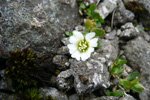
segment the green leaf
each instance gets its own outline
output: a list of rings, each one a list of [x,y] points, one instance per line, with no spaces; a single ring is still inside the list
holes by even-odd
[[[124,84],[123,85],[124,89],[129,90],[131,89],[132,85],[129,81],[125,81],[123,82]]]
[[[85,26],[86,30],[91,30],[94,25],[93,24],[91,20],[86,20],[85,22]]]
[[[105,92],[107,96],[123,96],[123,92],[121,91],[115,91],[111,92],[108,90]]]
[[[115,64],[118,64],[120,56],[120,53],[115,61]]]
[[[64,33],[68,36],[72,36],[73,34],[73,32],[66,32]]]
[[[117,63],[118,64],[122,65],[127,63],[127,61],[125,60],[121,60],[119,59]]]
[[[111,72],[112,74],[120,76],[123,72],[124,71],[124,67],[118,65],[114,65],[111,69]]]
[[[112,91],[112,96],[123,96],[125,94],[121,91],[114,91],[113,93]]]
[[[91,31],[87,29],[85,29],[82,34],[85,36],[87,36],[85,35]]]
[[[97,41],[97,47],[94,48],[98,49],[99,48],[101,44],[100,41]]]
[[[99,22],[97,22],[96,25],[96,27],[101,27],[101,23]]]
[[[133,85],[140,81],[140,78],[136,79],[135,79],[131,81],[132,86]]]
[[[139,74],[138,72],[134,72],[130,74],[123,80],[130,81],[136,78]]]
[[[105,93],[107,96],[111,96],[111,93],[108,89]]]
[[[132,90],[135,92],[141,93],[142,92],[144,88],[140,83],[136,83],[136,85],[135,83],[131,89]]]
[[[104,23],[104,19],[100,16],[99,16],[98,20],[100,23]]]
[[[86,5],[83,3],[78,4],[80,5],[80,10],[82,10],[86,9]]]
[[[92,5],[88,8],[92,11],[96,9],[96,5],[92,4]]]
[[[132,84],[128,81],[123,80],[119,80],[119,84],[124,87],[125,90],[130,90],[132,86]]]
[[[88,9],[86,13],[88,15],[86,16],[92,17],[92,11]]]
[[[98,37],[96,36],[102,37],[105,33],[105,31],[98,28],[93,28],[92,32],[95,32],[97,34],[94,36]]]
[[[100,13],[95,12],[93,12],[92,15],[92,19],[97,19],[98,22],[99,14]]]

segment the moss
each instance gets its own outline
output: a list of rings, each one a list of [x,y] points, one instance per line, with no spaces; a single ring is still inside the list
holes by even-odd
[[[32,89],[28,89],[23,93],[21,94],[23,99],[21,100],[42,100],[42,96],[40,94],[39,90],[36,88],[30,88]]]
[[[56,70],[55,74],[56,73],[57,76],[60,72],[60,70]]]
[[[144,28],[145,31],[149,31],[149,28],[147,27]]]
[[[53,98],[54,97],[48,96],[43,100],[58,100]]]
[[[37,56],[29,49],[25,49],[21,51],[16,50],[15,52],[10,51],[10,56],[7,61],[7,68],[5,72],[6,76],[7,76],[12,79],[13,86],[16,91],[18,92],[23,91],[31,87],[37,87],[37,80],[34,79],[33,76],[34,69],[36,68],[36,65],[34,61],[35,60]]]
[[[134,13],[138,13],[144,10],[143,9],[142,7],[138,2],[134,1],[128,1],[130,2],[125,2],[125,4],[126,8],[134,12]]]

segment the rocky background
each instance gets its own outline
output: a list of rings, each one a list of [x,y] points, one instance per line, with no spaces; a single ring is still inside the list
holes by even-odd
[[[13,87],[13,83],[11,79],[5,75],[5,71],[7,70],[9,65],[8,60],[10,56],[10,51],[20,51],[29,47],[37,56],[41,56],[35,63],[37,64],[37,68],[32,73],[34,77],[38,77],[38,81],[42,84],[38,87],[40,96],[41,95],[44,100],[46,96],[51,96],[52,98],[47,100],[53,100],[51,99],[62,100],[150,100],[150,0],[82,0],[87,5],[96,4],[98,9],[94,10],[101,15],[105,22],[102,26],[106,33],[104,37],[98,39],[101,43],[100,48],[96,50],[88,60],[84,62],[82,61],[77,61],[70,56],[67,46],[68,42],[68,37],[64,35],[66,31],[80,30],[84,29],[83,24],[84,17],[81,17],[79,13],[79,6],[77,0],[0,0],[0,100],[28,100],[20,97]],[[105,92],[110,85],[110,74],[108,68],[115,60],[120,52],[121,54],[121,59],[127,59],[126,70],[123,75],[128,75],[128,73],[135,71],[139,72],[141,79],[140,83],[146,88],[142,93],[138,94],[130,92],[126,96],[122,97],[106,97]],[[29,74],[27,68],[24,74]],[[135,1],[134,3],[130,3],[130,1]]]

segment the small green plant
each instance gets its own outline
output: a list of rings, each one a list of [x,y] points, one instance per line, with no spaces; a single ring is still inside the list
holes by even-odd
[[[115,89],[115,91],[112,91],[112,92],[108,90],[106,91],[106,95],[109,96],[121,96],[125,94],[126,92],[131,90],[138,93],[141,93],[144,88],[139,82],[140,80],[141,79],[136,77],[140,74],[138,72],[134,72],[129,74],[127,77],[123,78],[121,78],[121,76],[124,71],[125,67],[121,65],[128,63],[127,62],[126,60],[121,60],[119,59],[120,55],[119,55],[115,62],[109,67],[109,72],[110,72],[112,77],[118,80],[118,82],[113,85]],[[113,88],[110,89],[114,90]],[[119,90],[116,89],[120,88],[119,89]]]
[[[54,97],[48,96],[43,100],[58,100],[53,98]]]
[[[16,50],[15,52],[10,51],[9,54],[10,52],[10,57],[8,59],[7,64],[7,68],[5,72],[5,75],[9,77],[12,81],[13,86],[16,91],[17,92],[24,91],[24,90],[32,87],[36,87],[38,82],[37,83],[37,79],[36,81],[34,77],[33,79],[34,74],[33,76],[34,69],[36,68],[36,65],[34,61],[35,60],[37,56],[29,49],[25,49],[21,51]]]
[[[141,5],[142,4],[140,4],[136,1],[128,1],[130,2],[125,2],[125,4],[126,8],[134,12],[135,13],[141,13],[139,12],[143,11],[143,9]]]
[[[26,94],[24,98],[26,98],[28,100],[42,100],[42,96],[39,94],[39,90],[36,88],[30,88],[32,89],[27,89]]]
[[[82,34],[85,36],[87,33],[94,32],[96,33],[95,37],[100,37],[104,36],[105,32],[101,27],[101,25],[104,21],[100,15],[99,14],[99,13],[93,11],[96,9],[96,5],[93,4],[88,7],[83,3],[80,2],[79,5],[81,6],[79,8],[81,9],[79,10],[86,13],[84,15],[86,16],[86,20],[84,22],[85,29],[83,30]],[[65,34],[68,36],[72,36],[74,34],[71,32],[66,32]],[[99,41],[97,42],[98,44],[96,48],[98,48],[100,46],[100,42]]]

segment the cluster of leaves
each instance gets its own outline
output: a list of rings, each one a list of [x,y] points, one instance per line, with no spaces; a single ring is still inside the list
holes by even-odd
[[[115,85],[118,87],[122,87],[120,88],[124,90],[119,91],[121,90],[113,91],[114,92],[109,91],[106,91],[106,95],[109,96],[121,96],[126,92],[131,90],[138,93],[141,93],[144,88],[139,82],[140,80],[141,79],[136,77],[140,74],[138,72],[134,72],[129,74],[127,77],[123,78],[121,78],[121,76],[125,69],[126,68],[121,65],[128,63],[127,62],[126,60],[121,60],[119,59],[120,55],[119,55],[115,62],[109,67],[109,71],[113,77],[114,79],[115,77],[118,81]]]
[[[95,32],[96,34],[95,38],[96,37],[102,37],[105,33],[105,32],[102,28],[101,30],[101,25],[104,21],[100,15],[99,14],[99,13],[93,11],[96,9],[96,5],[93,4],[88,7],[84,6],[86,5],[82,3],[78,4],[80,5],[80,10],[85,12],[85,16],[87,17],[84,21],[85,28],[83,32],[83,35],[85,35],[90,32]],[[72,36],[74,34],[71,32],[66,32],[67,37],[68,36]],[[98,44],[97,49],[100,45],[100,42],[98,40]]]
[[[33,77],[33,76],[32,72],[33,74],[35,67],[36,69],[36,65],[34,61],[37,56],[36,55],[35,53],[34,55],[32,51],[28,49],[25,49],[21,51],[16,50],[15,52],[10,51],[9,54],[10,52],[10,57],[8,59],[7,64],[7,68],[5,72],[6,75],[12,79],[13,86],[17,92],[22,91],[28,88],[32,87],[36,87],[37,86],[37,82]]]

